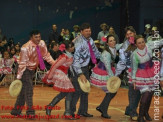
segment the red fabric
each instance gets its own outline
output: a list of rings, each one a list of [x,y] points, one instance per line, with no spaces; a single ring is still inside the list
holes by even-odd
[[[56,68],[62,71],[66,74],[68,73],[68,71],[69,67],[62,66],[58,66],[60,67]]]

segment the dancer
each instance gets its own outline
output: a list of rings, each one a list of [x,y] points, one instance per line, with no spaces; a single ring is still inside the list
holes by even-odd
[[[89,70],[88,65],[90,61],[90,57],[95,65],[97,62],[96,57],[99,58],[100,58],[100,53],[94,43],[92,38],[91,37],[91,29],[89,24],[87,23],[83,23],[80,28],[81,30],[81,35],[74,40],[75,46],[74,61],[72,65],[74,70],[74,75],[72,78],[72,82],[74,86],[76,91],[73,93],[73,97],[71,105],[72,110],[73,114],[76,110],[76,105],[79,98],[80,96],[80,106],[77,114],[81,116],[88,117],[93,117],[93,115],[87,113],[88,109],[88,93],[83,92],[80,87],[78,82],[78,78],[79,76],[82,82],[87,82],[87,78],[89,81]]]
[[[107,118],[110,119],[111,117],[111,116],[107,114],[107,109],[108,111],[109,104],[116,94],[117,93],[109,93],[106,86],[107,85],[107,81],[110,77],[114,76],[115,72],[116,63],[118,62],[118,58],[119,58],[117,51],[118,50],[119,50],[122,45],[123,44],[116,44],[116,41],[114,36],[113,35],[109,35],[108,37],[107,35],[107,39],[106,43],[105,48],[101,55],[100,61],[97,66],[96,66],[92,69],[91,80],[91,84],[96,86],[102,88],[106,94],[103,100],[100,105],[95,109],[100,112],[101,112],[101,117]]]
[[[66,97],[65,104],[65,110],[64,114],[66,118],[71,119],[76,119],[70,115],[72,115],[70,107],[70,105],[72,98],[72,92],[76,91],[75,90],[69,78],[68,77],[68,70],[71,65],[73,61],[73,57],[72,54],[71,54],[74,48],[71,42],[69,41],[64,41],[64,43],[60,45],[60,50],[63,51],[63,52],[56,61],[51,68],[50,71],[49,70],[45,76],[44,75],[43,82],[44,82],[48,84],[54,84],[53,86],[54,90],[60,91],[60,93],[56,96],[53,99],[46,108],[46,113],[47,115],[51,115],[51,111],[54,106],[61,100],[65,97]]]
[[[129,78],[130,81],[134,82],[134,89],[138,89],[141,93],[140,105],[139,109],[139,113],[138,122],[145,122],[144,118],[149,121],[153,121],[152,120],[148,113],[154,91],[156,87],[154,83],[154,79],[155,73],[154,74],[155,68],[155,63],[152,62],[152,49],[156,48],[155,47],[154,45],[152,46],[151,44],[153,43],[149,43],[145,44],[145,40],[144,40],[143,36],[139,35],[137,37],[136,35],[135,43],[137,47],[137,48],[133,53],[131,57],[132,62],[131,66],[132,72],[130,73],[129,74],[130,77]],[[161,41],[158,41],[158,46],[163,45],[163,40],[159,40]]]
[[[131,62],[130,57],[133,52],[136,48],[135,44],[134,43],[134,38],[136,34],[136,33],[135,29],[131,26],[129,26],[125,28],[126,37],[126,41],[123,44],[120,50],[119,51],[119,59],[120,59],[117,65],[116,70],[115,76],[119,76],[122,72],[122,71],[126,70],[128,73],[128,69],[129,70],[131,66]],[[126,108],[125,113],[125,115],[130,116],[132,120],[136,121],[138,117],[137,110],[136,112],[140,98],[140,94],[139,90],[134,90],[134,87],[132,82],[130,81],[128,81],[129,88],[128,93],[129,104]]]
[[[35,118],[35,110],[31,107],[33,107],[33,78],[37,67],[40,63],[40,69],[43,70],[45,69],[45,65],[43,61],[43,58],[52,65],[55,62],[50,55],[50,53],[48,53],[46,45],[44,41],[42,40],[41,39],[41,35],[39,31],[38,30],[34,30],[30,32],[30,39],[27,43],[22,46],[18,63],[19,64],[18,68],[17,79],[21,80],[22,82],[22,88],[20,93],[18,97],[17,98],[15,105],[11,112],[11,114],[17,116],[17,115],[21,115],[22,107],[24,107],[26,101],[27,107],[28,108],[26,112],[27,116],[28,116],[32,119],[34,116]]]

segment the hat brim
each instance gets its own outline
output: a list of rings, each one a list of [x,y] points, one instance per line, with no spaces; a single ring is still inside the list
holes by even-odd
[[[85,83],[82,82],[79,76],[78,80],[80,87],[81,88],[83,92],[89,93],[90,91],[90,83],[87,79],[87,82]]]
[[[107,88],[110,93],[116,93],[118,90],[121,84],[121,81],[119,77],[113,76],[114,77],[110,77],[107,82]]]
[[[19,80],[14,80],[11,84],[9,88],[9,94],[13,97],[17,97],[19,94],[22,88],[22,82]]]

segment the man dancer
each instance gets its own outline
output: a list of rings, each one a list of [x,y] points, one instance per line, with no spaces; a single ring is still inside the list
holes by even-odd
[[[74,61],[72,65],[74,70],[74,75],[72,78],[72,82],[76,91],[73,94],[72,102],[71,104],[72,112],[74,113],[76,110],[76,105],[79,98],[80,98],[80,106],[78,111],[78,115],[86,117],[93,117],[93,115],[87,113],[88,109],[88,93],[83,92],[80,87],[78,82],[78,78],[79,76],[82,82],[87,82],[88,79],[89,81],[89,70],[88,65],[90,61],[90,57],[92,61],[95,65],[97,63],[96,58],[100,58],[100,53],[95,45],[93,40],[91,37],[91,29],[89,24],[87,23],[83,23],[81,26],[81,35],[74,40],[75,46]]]
[[[27,110],[26,113],[29,118],[34,117],[35,117],[35,110],[32,108],[33,104],[33,77],[35,73],[35,71],[38,65],[40,64],[40,69],[43,70],[45,69],[45,65],[43,61],[43,59],[45,60],[52,65],[55,62],[50,55],[50,53],[48,53],[46,45],[44,41],[42,40],[41,39],[41,35],[39,31],[38,30],[34,30],[30,32],[30,39],[27,43],[22,46],[20,54],[20,58],[18,62],[19,66],[18,67],[17,79],[21,80],[22,82],[22,88],[20,93],[18,97],[17,98],[15,105],[11,112],[11,115],[17,116],[21,115],[22,107],[23,109],[26,101],[27,106]]]

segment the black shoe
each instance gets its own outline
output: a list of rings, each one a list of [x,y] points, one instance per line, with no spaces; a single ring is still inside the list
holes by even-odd
[[[138,118],[138,122],[145,122],[144,117],[140,116]]]
[[[11,115],[21,117],[19,116],[23,116],[22,113],[18,114],[12,113],[11,111]]]
[[[152,121],[152,119],[147,112],[145,115],[145,119],[149,121]]]
[[[111,116],[107,114],[101,114],[101,117],[111,119]]]
[[[93,117],[93,115],[86,113],[82,113],[84,114],[79,114],[80,116],[87,117]]]
[[[50,116],[51,114],[51,106],[47,106],[45,110],[46,110],[46,115]]]
[[[99,106],[95,108],[97,109],[96,110],[100,112],[102,115],[103,113]]]

